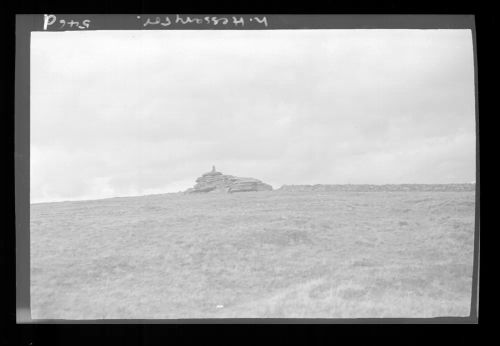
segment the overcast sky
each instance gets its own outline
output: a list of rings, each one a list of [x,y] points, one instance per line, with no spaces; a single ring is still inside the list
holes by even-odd
[[[164,31],[33,32],[31,40],[31,202],[104,198],[180,191],[192,186],[198,176],[210,170],[212,165],[225,174],[257,178],[277,188],[284,184],[461,183],[475,181],[475,112],[472,38],[470,30],[280,30],[258,31]]]

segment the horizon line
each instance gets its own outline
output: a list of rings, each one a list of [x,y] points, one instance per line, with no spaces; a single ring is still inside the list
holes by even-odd
[[[367,183],[357,184],[348,183],[340,184],[320,184],[322,183],[314,184],[284,184],[279,187],[267,192],[277,191],[278,190],[285,186],[351,186],[369,186],[406,185],[476,185],[476,181],[471,182],[461,183],[399,183],[371,184]],[[130,198],[152,196],[164,195],[169,194],[184,194],[185,190],[181,191],[171,192],[153,193],[140,195],[136,195],[118,196],[98,198],[82,199],[77,199],[73,200],[69,199],[49,201],[39,202],[31,202],[30,200],[30,205],[36,204],[55,203],[75,202],[96,201],[119,198]]]

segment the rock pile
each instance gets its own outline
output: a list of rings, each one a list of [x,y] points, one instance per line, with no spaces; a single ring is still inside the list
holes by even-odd
[[[457,191],[475,191],[475,184],[390,184],[380,185],[358,184],[337,185],[318,184],[314,185],[284,185],[275,191],[290,192],[307,192],[311,191],[328,192],[344,191],[361,192],[376,192],[378,191],[383,192],[418,191],[432,191],[436,192]]]
[[[236,177],[231,175],[225,175],[215,170],[214,166],[211,172],[206,173],[196,179],[196,183],[193,188],[186,190],[185,193],[196,193],[219,192],[228,193],[258,191],[269,191],[273,189],[272,186],[268,185],[257,179]]]

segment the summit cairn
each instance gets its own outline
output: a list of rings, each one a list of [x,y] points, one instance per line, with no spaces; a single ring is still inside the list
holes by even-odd
[[[263,191],[269,191],[273,190],[272,186],[268,185],[257,179],[237,177],[230,175],[225,175],[220,172],[216,171],[215,166],[212,166],[212,171],[205,173],[200,177],[196,179],[196,183],[193,188],[186,190],[185,193],[205,193],[210,192],[229,193],[240,192]]]

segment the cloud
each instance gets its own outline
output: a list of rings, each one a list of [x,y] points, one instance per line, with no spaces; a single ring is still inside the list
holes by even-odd
[[[215,164],[225,173],[259,178],[278,187],[282,184],[327,183],[419,183],[464,182],[475,180],[475,155],[474,78],[471,34],[469,30],[275,30],[271,31],[148,31],[32,32],[31,54],[31,201],[96,198],[183,190],[193,184],[195,178]]]

